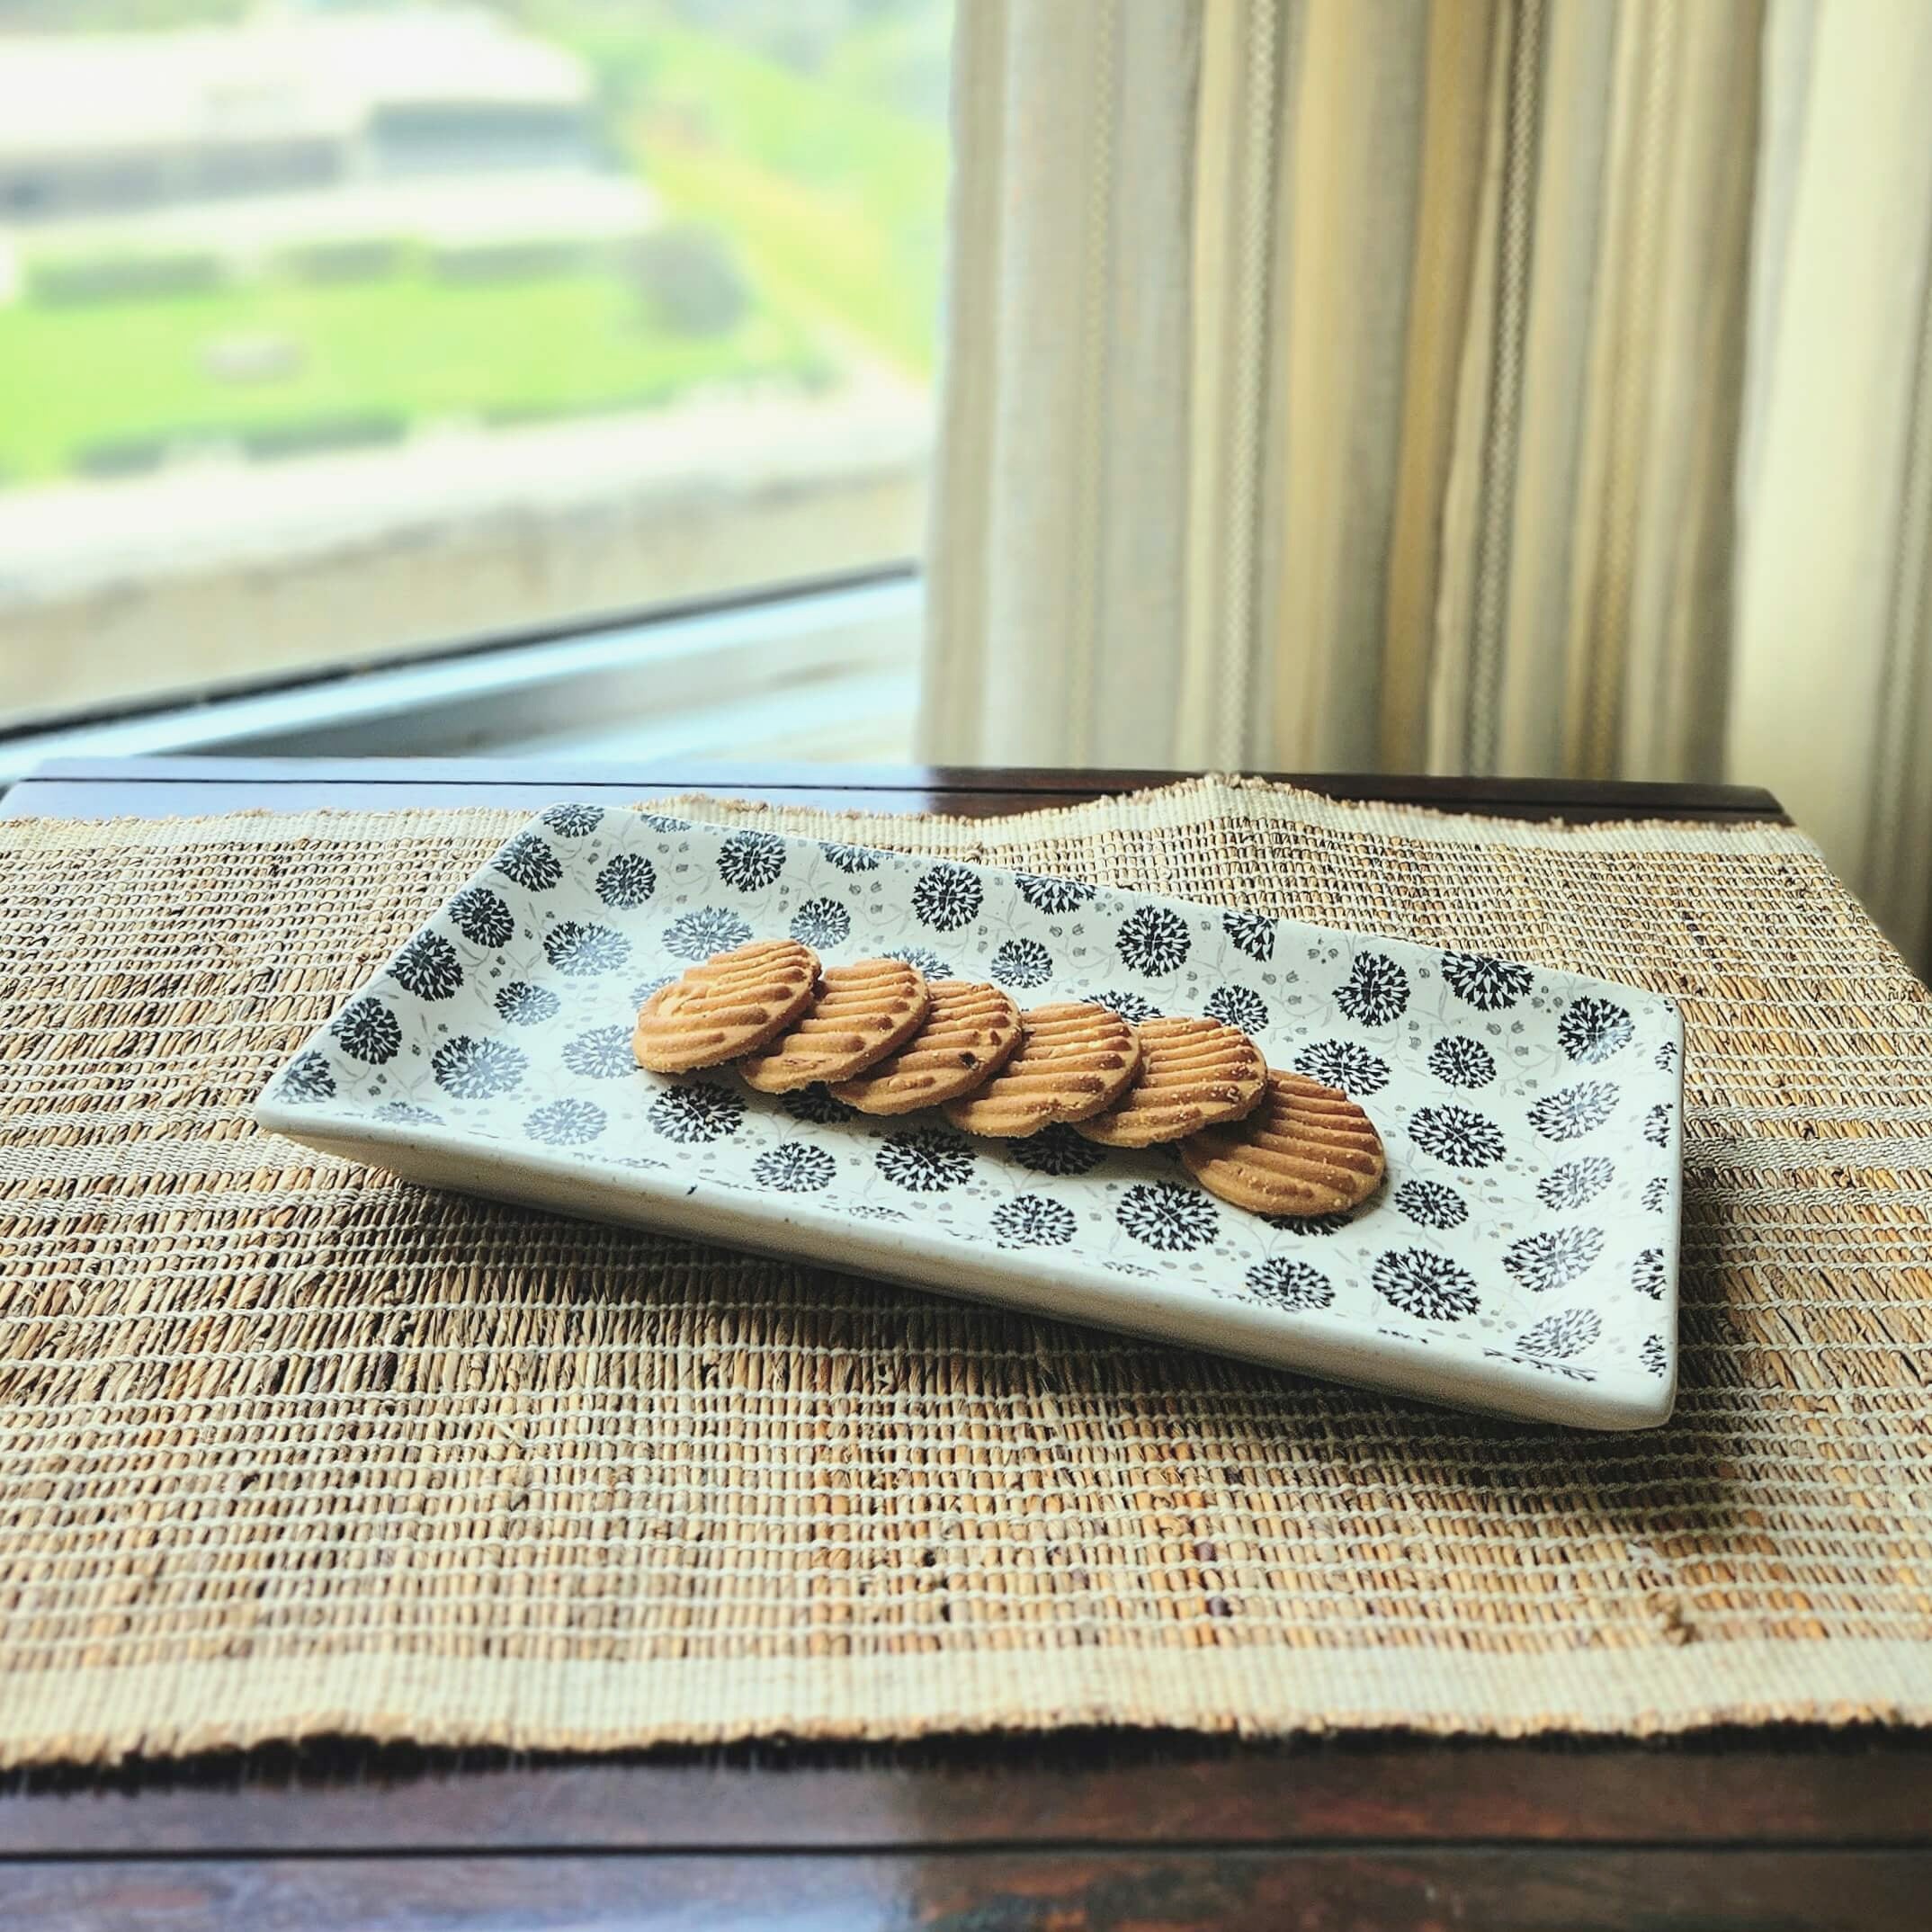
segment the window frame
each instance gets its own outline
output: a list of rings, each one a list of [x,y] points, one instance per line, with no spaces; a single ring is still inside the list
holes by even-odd
[[[55,757],[217,754],[334,756],[452,756],[493,750],[510,756],[584,748],[615,730],[635,755],[695,755],[717,737],[751,741],[797,713],[803,693],[826,714],[868,706],[910,710],[916,695],[924,581],[909,561],[868,571],[518,633],[473,639],[354,666],[0,730],[0,783]]]

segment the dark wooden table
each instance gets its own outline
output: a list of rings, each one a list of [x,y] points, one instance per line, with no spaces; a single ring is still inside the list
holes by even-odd
[[[898,1750],[747,1749],[565,1760],[371,1749],[346,1740],[183,1764],[17,1775],[0,1789],[0,1926],[49,1928],[626,1928],[1090,1932],[1374,1928],[1882,1928],[1932,1925],[1932,1735],[1790,1730],[1708,1735],[1653,1744],[1336,1739],[1272,1746],[1123,1733],[934,1743]],[[708,789],[787,802],[987,815],[1081,800],[1169,774],[671,765],[629,770],[201,760],[55,765],[12,790],[10,813],[157,816],[247,807],[531,801]],[[1533,817],[1779,819],[1777,801],[1755,789],[1334,777],[1302,779],[1319,791]]]

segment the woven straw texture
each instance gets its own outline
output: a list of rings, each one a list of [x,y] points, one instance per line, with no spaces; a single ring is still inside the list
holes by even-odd
[[[563,1749],[780,1734],[881,1739],[964,1729],[1114,1723],[1265,1732],[1350,1726],[1637,1732],[1780,1718],[1932,1722],[1932,1003],[1802,836],[1777,829],[1553,828],[1337,806],[1280,789],[1207,780],[1140,798],[993,823],[765,814],[774,827],[962,854],[1580,969],[1676,996],[1688,1024],[1684,1375],[1677,1420],[1652,1435],[1602,1437],[1488,1421],[808,1269],[428,1193],[258,1134],[245,1112],[273,1068],[523,816],[480,809],[1,827],[0,1762],[103,1758],[329,1732]]]

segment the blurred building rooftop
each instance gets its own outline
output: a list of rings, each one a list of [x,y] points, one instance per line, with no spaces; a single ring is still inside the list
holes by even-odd
[[[597,158],[591,79],[573,55],[477,10],[407,6],[376,12],[265,14],[237,26],[160,32],[0,36],[0,222],[25,223],[135,212],[152,207],[380,180],[509,168],[586,167]]]

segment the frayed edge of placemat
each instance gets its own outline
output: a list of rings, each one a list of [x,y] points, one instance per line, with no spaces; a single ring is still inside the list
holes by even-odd
[[[1264,1740],[1348,1731],[1481,1737],[1664,1737],[1739,1724],[1932,1725],[1932,1645],[1901,1639],[1791,1643],[1783,1640],[1507,1657],[1333,1650],[1189,1651],[1171,1671],[1140,1652],[1142,1696],[1123,1699],[1119,1656],[1102,1651],[1024,1658],[987,1650],[965,1655],[561,1663],[350,1654],[280,1662],[285,1692],[263,1697],[260,1664],[237,1661],[130,1667],[91,1674],[19,1673],[9,1683],[10,1724],[0,1769],[57,1763],[92,1765],[346,1736],[380,1744],[599,1752],[663,1746],[721,1746],[760,1739],[857,1745],[1098,1727]],[[253,1707],[244,1715],[225,1707],[224,1687],[237,1670],[251,1670]],[[1874,1698],[1873,1682],[1890,1677],[1896,1693]]]
[[[657,810],[716,822],[750,821],[774,829],[816,836],[862,827],[889,828],[861,842],[890,845],[894,829],[917,827],[905,844],[935,854],[975,859],[1011,843],[1093,835],[1109,828],[1178,829],[1236,818],[1426,843],[1659,853],[1712,852],[1820,856],[1813,841],[1786,825],[1634,819],[1584,825],[1447,811],[1426,806],[1331,799],[1307,789],[1260,777],[1210,774],[1149,789],[983,818],[933,812],[892,813],[784,804],[701,792],[648,793],[606,809]],[[129,843],[161,846],[207,842],[212,835],[250,843],[285,838],[299,828],[326,827],[332,838],[489,836],[527,821],[550,805],[572,800],[567,784],[553,796],[533,792],[530,806],[324,807],[285,812],[265,807],[193,818],[28,818],[0,821],[0,850],[81,848]]]

